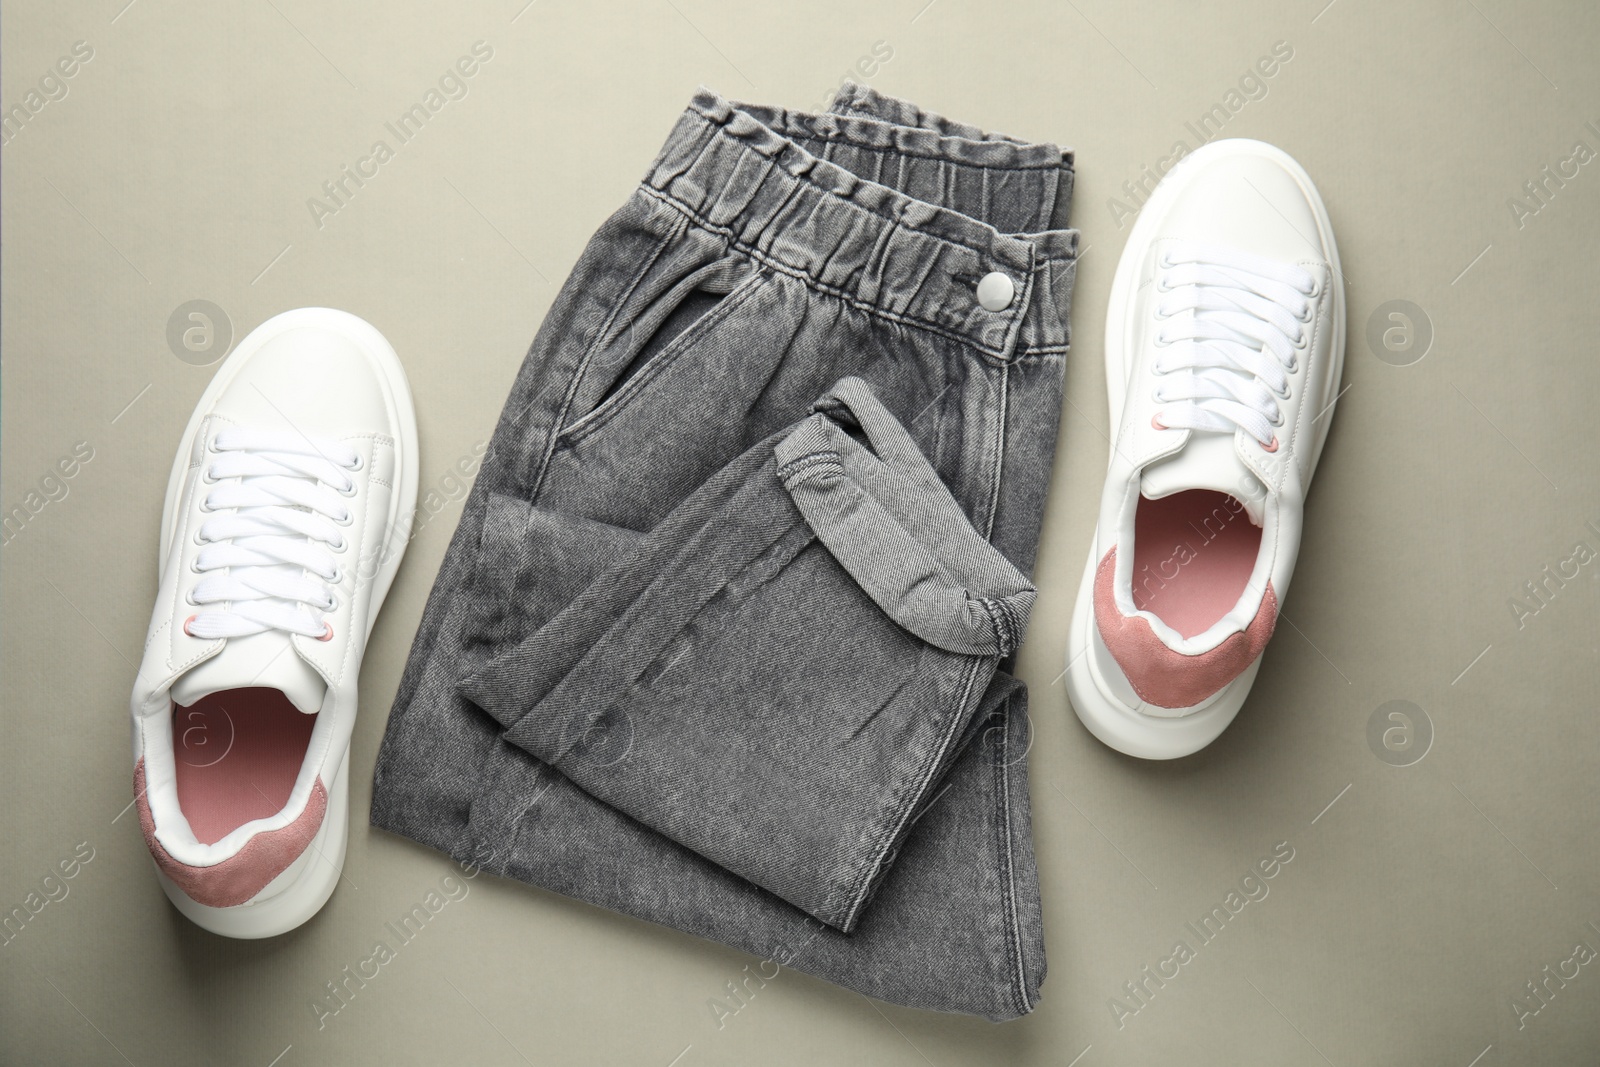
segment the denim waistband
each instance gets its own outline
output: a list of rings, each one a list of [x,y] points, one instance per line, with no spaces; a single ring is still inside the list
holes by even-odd
[[[1028,143],[978,130],[856,86],[845,87],[835,112],[819,115],[731,102],[702,87],[685,110],[644,180],[644,187],[763,263],[870,313],[956,338],[999,361],[1066,350],[1068,342],[1068,311],[1078,244],[1077,231],[1060,228],[1072,183],[1072,154],[1053,145]],[[1008,275],[1016,292],[1008,306],[995,312],[984,309],[975,295],[979,281],[994,271]],[[1038,231],[1011,233],[996,227],[1032,226]]]

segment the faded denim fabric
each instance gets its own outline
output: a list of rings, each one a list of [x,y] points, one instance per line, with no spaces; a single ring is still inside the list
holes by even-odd
[[[699,90],[636,192],[593,238],[551,308],[518,375],[428,603],[387,728],[374,785],[372,822],[500,874],[740,948],[888,1001],[1004,1020],[1033,1010],[1046,969],[1030,831],[1025,688],[1004,670],[1024,634],[1035,591],[1029,582],[1055,443],[1078,235],[1064,227],[1072,186],[1071,153],[987,134],[852,85],[823,116],[730,102]],[[975,291],[995,271],[1013,282],[1010,305],[987,311]]]

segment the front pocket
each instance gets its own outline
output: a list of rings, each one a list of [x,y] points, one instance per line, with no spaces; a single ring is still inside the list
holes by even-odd
[[[696,321],[704,317],[726,298],[727,294],[703,288],[695,288],[686,295],[679,304],[668,313],[657,330],[641,345],[629,344],[622,352],[627,360],[601,394],[597,405],[602,406],[650,364],[652,358]],[[634,332],[630,324],[629,333]]]
[[[612,334],[589,359],[574,410],[581,412],[563,428],[558,438],[568,444],[578,442],[607,422],[685,352],[703,340],[722,323],[755,291],[764,276],[743,256],[731,254],[695,270],[613,328]]]

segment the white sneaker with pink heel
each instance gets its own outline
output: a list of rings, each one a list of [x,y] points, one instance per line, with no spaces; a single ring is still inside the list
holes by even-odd
[[[132,699],[135,803],[161,885],[181,913],[208,930],[231,937],[268,937],[299,926],[323,906],[340,878],[347,837],[349,744],[357,708],[357,681],[365,644],[406,546],[417,488],[416,421],[405,375],[393,350],[375,328],[347,312],[308,307],[278,315],[249,334],[219,368],[188,423],[169,478],[160,534],[159,591]]]
[[[1229,725],[1250,690],[1291,578],[1300,542],[1304,500],[1332,418],[1344,350],[1344,297],[1337,252],[1326,210],[1305,171],[1280,149],[1251,140],[1222,140],[1197,149],[1169,172],[1141,211],[1114,275],[1107,325],[1106,360],[1112,425],[1116,432],[1096,530],[1069,631],[1067,683],[1071,703],[1086,726],[1111,748],[1145,758],[1175,758],[1203,749]]]

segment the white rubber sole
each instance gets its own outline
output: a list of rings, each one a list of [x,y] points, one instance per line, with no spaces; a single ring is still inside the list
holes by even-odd
[[[1095,535],[1078,593],[1069,632],[1065,681],[1070,701],[1081,722],[1103,743],[1126,754],[1148,759],[1171,759],[1193,754],[1214,741],[1230,725],[1247,698],[1261,664],[1261,656],[1224,688],[1193,710],[1165,709],[1157,716],[1119,699],[1102,673],[1101,655],[1110,662],[1093,617],[1093,585],[1101,548]],[[1234,139],[1207,144],[1183,159],[1160,182],[1136,220],[1114,274],[1106,325],[1105,356],[1111,433],[1117,433],[1132,367],[1123,340],[1136,291],[1138,271],[1157,225],[1183,184],[1172,179],[1218,155],[1255,154],[1275,161],[1294,177],[1313,206],[1322,243],[1328,250],[1332,274],[1331,357],[1323,371],[1323,396],[1334,396],[1321,416],[1310,443],[1313,474],[1332,422],[1335,390],[1342,375],[1345,343],[1345,295],[1337,249],[1323,202],[1308,174],[1286,152],[1262,142]]]
[[[384,530],[397,532],[399,517],[414,512],[418,481],[416,462],[418,442],[414,404],[402,364],[391,345],[375,327],[351,313],[325,308],[300,308],[273,316],[248,334],[218,368],[194,410],[182,438],[169,479],[163,509],[159,571],[163,578],[173,536],[174,516],[187,471],[189,448],[204,418],[242,366],[269,340],[290,329],[321,328],[350,338],[373,355],[389,387],[388,398],[397,431],[395,485]],[[322,824],[303,853],[249,902],[228,908],[209,907],[194,901],[156,867],[157,878],[169,899],[186,918],[210,932],[234,938],[249,939],[275,936],[301,926],[325,905],[341,876],[348,837],[349,747],[332,782],[324,782],[329,801]],[[368,638],[404,556],[404,541],[385,558],[373,578],[374,585],[365,623],[365,634]]]

